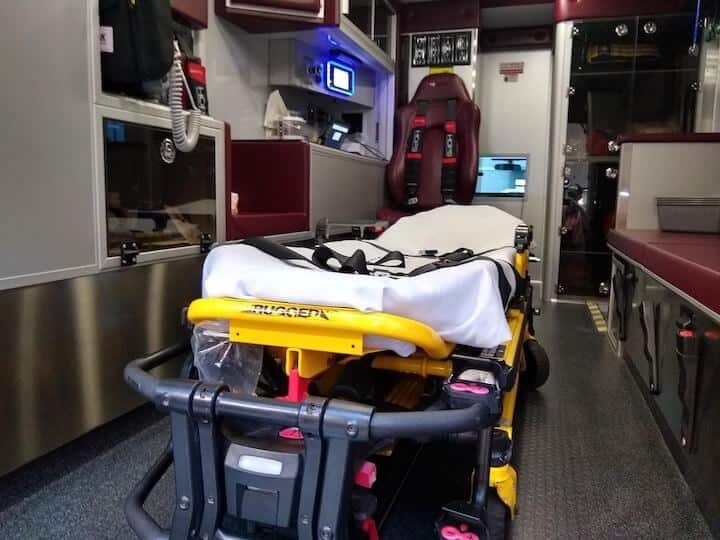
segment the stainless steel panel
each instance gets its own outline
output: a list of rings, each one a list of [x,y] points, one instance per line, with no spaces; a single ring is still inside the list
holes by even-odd
[[[47,273],[58,279],[58,274],[91,271],[97,263],[95,251],[96,237],[92,148],[92,100],[88,44],[90,34],[87,0],[60,0],[46,5],[33,2],[3,2],[0,20],[0,33],[13,47],[5,47],[1,53],[3,69],[14,75],[2,79],[3,123],[12,129],[5,129],[1,137],[0,156],[3,171],[0,177],[0,227],[3,231],[0,242],[3,254],[0,258],[0,289],[15,286],[12,281],[33,273],[36,279],[47,279]]]
[[[0,380],[0,474],[7,472],[134,408],[141,401],[123,381],[122,372],[124,365],[132,359],[171,344],[182,338],[181,309],[200,294],[202,257],[193,257],[16,289],[0,291],[0,349],[3,353],[3,375]]]

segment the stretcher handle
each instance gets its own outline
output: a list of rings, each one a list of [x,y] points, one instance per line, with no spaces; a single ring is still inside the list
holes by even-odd
[[[427,437],[474,430],[487,427],[491,413],[486,405],[478,403],[466,408],[447,410],[433,410],[413,412],[383,413],[373,412],[370,421],[370,439]],[[187,396],[200,382],[180,379],[159,379],[147,372],[187,350],[187,343],[182,343],[131,362],[125,369],[125,378],[132,387],[162,410],[188,411]],[[303,403],[294,403],[267,398],[247,396],[242,397],[230,392],[223,391],[218,394],[215,404],[215,414],[219,416],[238,418],[288,427],[298,427]]]
[[[371,439],[406,438],[429,437],[482,429],[488,426],[490,418],[490,411],[486,405],[478,403],[462,409],[410,412],[382,413],[375,413],[371,420],[370,429]]]
[[[161,397],[158,390],[161,380],[148,373],[151,370],[189,351],[190,347],[190,342],[186,340],[169,347],[158,351],[146,357],[139,358],[134,360],[127,365],[124,370],[124,377],[127,383],[138,393],[153,403],[157,404]]]

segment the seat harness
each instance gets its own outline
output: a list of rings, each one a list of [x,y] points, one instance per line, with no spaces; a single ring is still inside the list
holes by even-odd
[[[418,100],[416,104],[416,110],[411,123],[411,131],[407,142],[405,168],[405,197],[406,205],[411,208],[416,207],[419,202],[419,194],[423,155],[423,142],[427,121],[427,111],[430,100]],[[443,151],[441,175],[441,193],[444,204],[453,204],[457,179],[457,99],[448,99],[446,103],[446,116],[444,124]]]

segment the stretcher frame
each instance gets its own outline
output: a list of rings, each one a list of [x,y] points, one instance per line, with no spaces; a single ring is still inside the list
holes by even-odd
[[[173,439],[178,432],[188,439],[194,424],[191,417],[199,418],[198,431],[202,434],[202,425],[230,412],[276,423],[279,417],[290,425],[292,418],[301,418],[304,406],[314,398],[307,396],[307,383],[331,371],[334,366],[373,354],[372,368],[427,377],[447,378],[453,371],[452,356],[455,345],[444,341],[433,329],[419,322],[386,313],[365,313],[353,309],[228,298],[203,298],[192,302],[186,313],[188,322],[196,324],[209,320],[229,321],[229,340],[236,343],[255,344],[270,347],[281,360],[290,382],[288,395],[281,406],[276,400],[253,398],[241,400],[228,397],[224,385],[208,385],[197,382],[181,391],[164,391],[160,388],[165,381],[154,379],[146,372],[161,362],[162,354],[135,361],[126,368],[126,379],[139,392],[155,402],[159,409],[173,413]],[[516,233],[515,269],[519,277],[516,293],[505,315],[513,337],[505,345],[502,361],[514,376],[512,386],[502,394],[502,410],[496,423],[488,422],[486,411],[471,413],[471,408],[451,411],[454,415],[448,426],[398,426],[387,431],[398,435],[431,432],[460,432],[467,429],[477,431],[477,458],[471,504],[460,502],[443,509],[482,523],[486,516],[474,516],[468,509],[473,504],[485,508],[489,488],[495,491],[513,518],[517,507],[517,473],[509,462],[491,467],[491,449],[493,428],[504,430],[511,442],[519,382],[518,373],[524,368],[523,343],[532,338],[532,293],[528,273],[529,246],[532,233],[531,227],[520,227]],[[126,504],[126,512],[133,528],[141,538],[182,538],[180,531],[189,531],[189,520],[181,528],[174,519],[172,531],[165,535],[142,509],[142,504],[152,488],[153,477],[179,453],[175,450],[165,455],[136,488]],[[430,420],[434,412],[396,413],[353,412],[352,407],[344,412],[366,420],[357,422],[363,440],[371,440],[389,426],[388,422],[423,414]],[[405,358],[365,346],[363,336],[379,336],[410,342],[419,348],[413,356]],[[200,512],[205,529],[217,535],[219,519],[217,508],[213,508],[207,519],[207,500]],[[198,416],[192,403],[197,402],[199,388],[212,397],[202,405],[208,410]],[[304,533],[300,530],[297,538],[323,538],[323,528]],[[187,470],[197,470],[190,455],[181,455]],[[217,478],[206,478],[203,465],[202,483],[210,490]],[[337,444],[336,451],[347,457],[348,445]],[[220,412],[221,404],[232,400],[236,403]],[[345,537],[333,528],[332,538],[340,540]],[[336,400],[329,400],[325,407],[329,411]],[[345,407],[337,403],[338,412]],[[299,407],[294,414],[293,403]],[[223,533],[222,538],[233,538]]]

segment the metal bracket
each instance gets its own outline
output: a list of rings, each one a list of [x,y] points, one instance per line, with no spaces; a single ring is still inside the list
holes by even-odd
[[[303,434],[305,447],[305,460],[300,498],[298,505],[298,522],[297,527],[299,540],[313,540],[315,536],[315,529],[317,521],[316,510],[316,503],[322,469],[324,447],[321,430],[324,411],[327,403],[327,399],[310,396],[302,403],[298,420],[298,426]]]
[[[640,321],[644,339],[644,353],[648,363],[648,383],[650,392],[657,395],[661,393],[659,362],[658,351],[660,350],[659,343],[659,319],[660,305],[650,301],[642,301],[639,306]]]
[[[197,426],[203,489],[202,516],[198,532],[198,538],[212,538],[220,523],[224,508],[223,477],[223,462],[217,441],[217,425],[215,421],[215,402],[220,393],[228,390],[227,385],[202,383],[196,389],[193,395],[191,407],[192,418],[197,421]]]
[[[699,337],[693,321],[693,314],[681,308],[681,318],[677,322],[678,331],[676,337],[676,355],[680,373],[678,381],[678,394],[682,406],[681,427],[680,432],[682,448],[691,453],[695,450],[695,432],[697,409],[697,400],[699,392],[700,375],[702,371],[702,359],[699,352]]]
[[[213,242],[213,236],[209,233],[201,233],[199,241],[200,253],[204,254],[209,252],[212,246]]]
[[[131,266],[137,264],[137,258],[140,252],[138,245],[135,241],[130,241],[126,242],[122,242],[120,248],[121,266]]]
[[[515,227],[514,246],[518,254],[523,252],[530,247],[533,239],[533,227],[529,225],[522,224]]]

